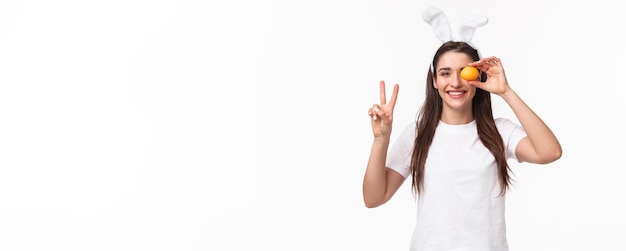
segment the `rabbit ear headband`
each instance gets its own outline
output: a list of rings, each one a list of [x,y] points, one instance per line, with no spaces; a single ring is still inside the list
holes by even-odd
[[[436,37],[443,43],[450,41],[460,41],[465,42],[476,48],[471,42],[476,28],[484,26],[488,23],[488,18],[481,15],[472,15],[468,17],[463,21],[454,34],[452,32],[451,27],[444,12],[438,8],[433,6],[427,6],[422,12],[422,16],[425,22],[431,26]]]

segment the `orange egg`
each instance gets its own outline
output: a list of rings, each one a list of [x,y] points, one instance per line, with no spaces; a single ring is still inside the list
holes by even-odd
[[[479,74],[479,72],[477,68],[471,66],[467,66],[463,68],[460,73],[461,78],[462,78],[468,81],[476,80],[478,78]]]

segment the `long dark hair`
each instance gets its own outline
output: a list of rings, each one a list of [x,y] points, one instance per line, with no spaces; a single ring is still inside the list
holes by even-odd
[[[434,87],[433,80],[436,76],[433,71],[436,69],[439,58],[446,52],[451,51],[464,53],[470,56],[474,61],[478,61],[480,58],[477,50],[465,42],[450,41],[441,45],[434,57],[430,69],[429,67],[426,85],[426,96],[417,118],[416,136],[414,144],[414,148],[411,161],[412,183],[412,187],[414,194],[419,194],[424,188],[424,176],[426,159],[438,124],[441,117],[443,104],[440,96],[438,92]],[[509,174],[509,167],[507,163],[503,141],[496,127],[492,112],[491,97],[490,93],[479,88],[476,88],[476,93],[472,102],[472,111],[476,122],[478,135],[483,144],[493,155],[497,164],[499,180],[501,185],[500,197],[505,194],[511,183],[511,178]],[[481,76],[481,82],[487,78],[484,72]]]

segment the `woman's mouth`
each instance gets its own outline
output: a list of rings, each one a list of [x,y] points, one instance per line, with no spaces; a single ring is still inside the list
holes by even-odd
[[[447,91],[447,94],[452,98],[462,98],[466,92],[467,91]]]

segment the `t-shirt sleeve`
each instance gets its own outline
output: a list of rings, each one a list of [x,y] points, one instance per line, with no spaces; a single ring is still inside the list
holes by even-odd
[[[396,139],[389,150],[387,155],[386,164],[387,167],[397,172],[406,178],[410,175],[410,164],[414,146],[414,142],[416,134],[416,122],[412,122],[407,124]]]
[[[521,126],[516,124],[510,120],[505,118],[498,118],[494,120],[503,140],[505,148],[506,154],[507,159],[512,158],[520,162],[515,153],[516,148],[518,144],[523,138],[527,136],[526,132]]]

